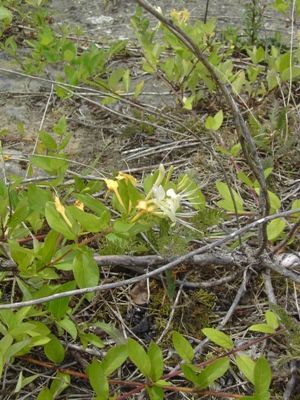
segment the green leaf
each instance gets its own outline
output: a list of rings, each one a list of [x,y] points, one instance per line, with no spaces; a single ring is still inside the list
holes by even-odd
[[[238,174],[237,175],[239,179],[243,182],[249,187],[253,187],[254,184],[253,183],[244,172],[238,172]]]
[[[53,395],[54,398],[58,397],[70,384],[70,375],[66,373],[58,371],[56,375],[54,381],[53,379],[50,387],[50,391]]]
[[[189,97],[184,100],[184,104],[183,108],[188,110],[192,110],[193,106],[193,103],[195,99],[195,96],[191,96]]]
[[[128,338],[127,349],[128,347],[128,355],[131,360],[145,377],[149,377],[151,373],[151,364],[149,356],[147,354],[140,344],[131,338]]]
[[[81,225],[87,232],[100,232],[101,228],[101,223],[99,217],[95,216],[95,215],[87,213],[75,206],[71,206],[67,207],[67,209],[70,213]]]
[[[154,384],[155,386],[164,387],[168,386],[172,386],[173,385],[169,382],[164,380],[157,380]]]
[[[269,196],[270,200],[270,213],[276,213],[281,207],[281,202],[277,195],[270,191],[268,191]],[[259,194],[260,194],[260,188],[256,187],[256,185],[258,185],[257,181],[255,181],[254,185],[256,193]],[[268,170],[267,170],[263,172],[268,174]]]
[[[215,131],[219,129],[221,127],[223,120],[223,112],[221,109],[214,117],[210,116],[206,119],[205,127],[206,129]]]
[[[102,398],[107,399],[109,394],[109,386],[104,372],[102,368],[100,363],[95,359],[94,359],[91,365],[90,365],[86,368],[86,372],[89,378],[90,383],[97,396],[98,396]]]
[[[72,229],[67,223],[62,216],[56,209],[55,205],[51,202],[47,202],[46,205],[45,212],[45,216],[50,227],[56,231],[60,233],[66,238],[72,240],[76,240],[76,236]]]
[[[9,361],[12,357],[20,355],[23,355],[29,352],[30,348],[32,347],[32,343],[30,339],[26,340],[23,339],[22,341],[18,342],[15,343],[10,346],[4,355],[4,361],[5,363]]]
[[[51,332],[49,328],[43,323],[39,321],[35,320],[31,320],[30,323],[32,323],[35,327],[31,330],[29,332],[30,335],[34,337],[42,336],[46,336]]]
[[[161,377],[163,373],[163,359],[162,352],[160,348],[156,343],[152,341],[149,346],[148,351],[148,355],[150,359],[151,365],[151,370],[150,379],[154,382],[158,381]]]
[[[27,385],[32,382],[41,375],[38,374],[29,376],[30,377],[24,378],[22,372],[21,370],[21,372],[18,379],[17,384],[14,390],[15,393],[19,393],[21,389]]]
[[[70,140],[73,135],[73,133],[69,133],[65,135],[64,135],[63,139],[59,145],[58,147],[58,151],[60,151],[64,149],[66,147]],[[72,84],[74,84],[73,82]]]
[[[53,200],[49,189],[47,188],[43,188],[43,189],[34,184],[30,184],[29,183],[27,192],[28,198],[28,204],[29,202],[31,208],[37,209],[44,212],[44,209],[47,201],[51,201]]]
[[[106,354],[104,359],[101,362],[101,366],[106,376],[108,376],[114,372],[124,363],[128,356],[128,352],[126,343],[122,345],[115,346],[111,348],[110,348]]]
[[[13,17],[12,14],[7,8],[0,6],[0,20],[4,20],[5,24],[7,25],[11,23]]]
[[[292,80],[295,80],[300,74],[300,68],[297,66],[292,66],[291,68],[289,67],[284,70],[281,74],[281,79],[284,83],[285,82]]]
[[[74,275],[77,285],[81,288],[85,288],[94,286],[98,285],[99,279],[99,268],[90,251],[87,251],[86,248],[81,247],[81,251],[78,251],[74,258],[73,265],[73,269]]]
[[[25,221],[29,214],[29,207],[30,206],[26,205],[19,208],[12,214],[7,223],[8,227],[12,229],[15,228],[23,222]]]
[[[227,370],[229,366],[229,359],[227,358],[220,358],[222,359],[218,359],[213,362],[207,367],[200,374],[197,378],[197,386],[198,390],[202,390],[212,384],[215,380],[224,375]]]
[[[84,194],[74,193],[74,197],[83,203],[85,207],[89,208],[89,209],[97,214],[101,217],[105,212],[109,215],[110,215],[109,211],[105,205],[98,200],[95,199],[88,195]],[[100,191],[101,187],[97,189]]]
[[[232,349],[233,347],[233,342],[231,338],[227,335],[224,333],[212,328],[206,328],[202,329],[202,331],[211,341],[225,349]]]
[[[59,340],[58,341],[57,337],[52,334],[48,334],[51,339],[48,343],[44,345],[44,351],[49,360],[50,360],[56,364],[60,363],[64,360],[65,354],[63,346]]]
[[[235,212],[234,204],[230,194],[230,191],[227,184],[224,183],[217,180],[216,185],[219,192],[224,198],[225,200],[218,201],[217,204],[221,207],[228,211],[233,212]],[[241,214],[245,212],[243,208],[243,201],[242,199],[234,189],[231,189],[231,191],[235,201],[237,209],[237,212]]]
[[[39,133],[39,137],[42,142],[46,147],[48,149],[52,151],[55,151],[57,148],[57,144],[53,138],[50,134],[44,131],[40,131]]]
[[[67,332],[69,333],[73,340],[75,340],[77,336],[77,330],[76,326],[73,321],[70,320],[66,318],[56,322],[57,324]]]
[[[198,377],[194,370],[194,366],[191,364],[181,364],[181,368],[183,372],[186,379],[196,384],[198,381]]]
[[[239,143],[235,145],[231,148],[231,152],[230,150],[232,156],[236,156],[240,150],[241,148],[241,144]]]
[[[291,207],[292,210],[300,208],[300,199],[296,199],[298,200],[293,201]],[[300,212],[293,214],[292,217],[293,222],[296,222],[300,217]]]
[[[172,337],[173,344],[176,351],[185,362],[189,363],[193,360],[194,356],[194,351],[192,347],[188,341],[178,332],[174,331]]]
[[[286,221],[284,219],[280,218],[276,218],[269,223],[267,227],[267,232],[268,240],[271,242],[273,242],[280,237],[280,236],[284,230],[286,225]]]
[[[146,386],[146,389],[149,395],[150,399],[151,400],[163,400],[164,398],[164,392],[162,388],[155,385],[154,385],[150,387],[148,386]]]
[[[259,394],[255,392],[253,395],[253,400],[269,400],[270,396],[270,393],[269,392],[259,393]]]
[[[25,132],[23,123],[20,121],[17,123],[17,127],[18,131],[19,132],[21,136],[23,136]]]
[[[130,85],[130,74],[128,68],[123,75],[122,79],[125,92],[128,94]]]
[[[35,258],[33,250],[27,249],[23,247],[20,246],[18,242],[14,240],[10,240],[8,244],[7,244],[10,249],[13,260],[18,264],[18,269],[21,271],[25,271],[30,264],[31,266],[31,264]]]
[[[268,362],[264,357],[260,357],[255,364],[254,373],[254,383],[256,391],[258,394],[266,392],[269,389],[272,377],[272,374],[270,366]]]
[[[12,344],[13,342],[13,338],[10,334],[6,334],[0,341],[0,354],[2,354],[2,356],[5,354]]]
[[[266,320],[268,325],[275,329],[276,329],[280,326],[279,325],[278,319],[276,314],[269,310],[267,310],[265,314],[266,316]]]
[[[17,338],[18,338],[18,336],[22,335],[22,336],[29,332],[31,330],[35,328],[35,325],[31,323],[27,322],[24,322],[17,326],[12,329],[8,330],[12,337]]]
[[[268,90],[271,91],[273,89],[277,86],[279,81],[277,77],[277,71],[273,67],[270,71],[270,68],[267,72],[267,76]]]
[[[170,301],[172,301],[174,296],[176,284],[176,280],[174,279],[173,274],[171,270],[166,270],[168,271],[165,271],[166,280],[166,284],[168,293],[168,298],[169,296]]]
[[[40,38],[39,39],[41,45],[46,46],[50,44],[53,39],[53,35],[50,27],[48,26],[50,25],[46,25],[44,28],[44,29]]]
[[[65,117],[64,116],[59,119],[59,120],[54,126],[53,131],[61,136],[66,133],[67,121]]]
[[[92,344],[94,346],[99,348],[103,348],[104,347],[104,343],[103,342],[97,335],[91,333],[87,333],[85,334],[81,334],[80,336],[81,342],[82,340],[84,350],[86,349],[88,344]]]
[[[71,296],[66,296],[68,297],[65,297],[50,301],[48,305],[49,310],[54,318],[58,320],[62,318],[66,313],[69,307],[69,303],[71,298]],[[60,285],[59,284],[59,289],[52,294],[60,293],[63,293],[71,290],[75,290],[76,286],[75,281],[73,280]]]
[[[51,393],[50,389],[46,388],[44,388],[39,394],[36,400],[54,400],[54,399]]]
[[[23,308],[18,310],[14,315],[12,318],[14,323],[14,325],[15,327],[19,325],[27,315],[31,309],[31,307],[29,306]]]
[[[124,221],[120,218],[117,218],[114,223],[114,229],[116,232],[123,233],[129,231],[133,226],[134,228],[135,223],[131,223]]]
[[[237,364],[239,369],[248,380],[254,385],[254,373],[255,363],[250,357],[245,354],[242,354],[238,356],[237,355],[236,360]]]
[[[235,94],[240,94],[243,86],[244,85],[246,81],[245,76],[245,74],[243,70],[240,70],[235,76],[235,78],[233,82],[232,83],[232,87],[234,91]]]
[[[118,345],[124,344],[127,342],[126,339],[122,333],[113,325],[108,323],[100,322],[96,322],[89,325],[90,326],[98,327],[105,331],[117,344]]]
[[[144,81],[142,81],[135,87],[134,94],[134,98],[137,99],[144,85]]]
[[[63,53],[64,62],[65,61],[70,62],[75,58],[76,54],[75,52],[69,49],[66,49]]]
[[[59,244],[59,233],[54,230],[50,230],[44,240],[44,242],[41,246],[39,250],[37,251],[37,255],[41,257],[42,260],[45,265],[51,262],[53,258]]]
[[[116,70],[109,76],[108,83],[112,90],[115,90],[116,86],[122,77],[123,77],[125,70],[124,68],[120,68]]]
[[[271,334],[276,332],[274,328],[267,324],[253,324],[255,325],[251,325],[248,329],[252,331],[255,331],[265,333]]]

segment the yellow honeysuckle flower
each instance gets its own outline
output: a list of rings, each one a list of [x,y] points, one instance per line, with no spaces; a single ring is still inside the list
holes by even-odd
[[[104,182],[105,182],[107,187],[109,191],[116,191],[118,188],[118,183],[115,181],[111,179],[107,179],[103,178]]]
[[[76,200],[74,204],[75,207],[82,210],[83,212],[84,210],[84,203],[80,202],[82,201]]]
[[[68,225],[68,226],[72,228],[72,224],[66,215],[65,211],[65,207],[60,203],[60,199],[56,196],[54,198],[54,202],[56,209],[62,216],[65,221]]]
[[[179,12],[174,9],[170,11],[170,16],[174,18],[174,19],[180,23],[185,23],[189,20],[190,16],[190,14],[187,9],[183,9],[185,10]]]
[[[180,12],[178,12],[174,9],[173,8],[170,12],[170,16],[179,22],[180,16]]]
[[[139,200],[138,202],[138,206],[137,204],[136,209],[147,212],[148,213],[152,213],[157,207],[158,206],[153,205],[153,201],[152,199],[147,201],[145,200]]]
[[[181,13],[182,17],[181,15],[181,20],[180,22],[186,23],[189,19],[190,18],[190,14],[187,9],[184,9]]]
[[[107,179],[103,178],[103,179],[105,182],[109,191],[114,191],[119,202],[124,209],[125,209],[125,207],[121,197],[118,191],[118,182],[111,179]]]
[[[116,178],[117,180],[121,180],[124,179],[126,184],[128,184],[129,180],[131,182],[133,186],[136,186],[136,179],[131,175],[119,172],[119,173]]]

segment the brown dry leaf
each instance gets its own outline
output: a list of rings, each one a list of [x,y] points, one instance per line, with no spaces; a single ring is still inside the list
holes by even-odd
[[[148,297],[148,292],[147,281],[145,280],[138,282],[133,288],[131,291],[131,297],[133,301],[136,305],[143,305],[147,304],[149,300]]]

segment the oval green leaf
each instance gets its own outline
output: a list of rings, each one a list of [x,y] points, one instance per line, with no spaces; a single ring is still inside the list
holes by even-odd
[[[174,331],[172,337],[174,347],[176,351],[185,362],[189,363],[193,360],[194,356],[194,351],[192,347],[188,341],[178,332]]]
[[[213,342],[223,348],[228,349],[232,349],[233,347],[233,343],[232,339],[229,336],[224,333],[212,328],[205,328],[201,330],[204,334],[206,336]]]

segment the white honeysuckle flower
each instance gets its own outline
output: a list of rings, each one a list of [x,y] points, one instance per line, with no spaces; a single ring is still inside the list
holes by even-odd
[[[182,199],[181,195],[175,193],[174,189],[168,189],[166,193],[164,189],[160,184],[160,186],[154,185],[153,188],[153,193],[155,197],[153,200],[154,204],[156,204],[163,212],[166,215],[170,218],[172,222],[176,222],[176,212],[180,206],[180,203]]]

